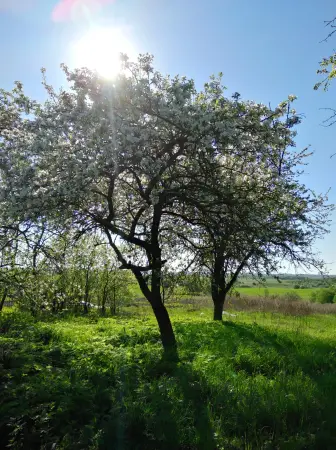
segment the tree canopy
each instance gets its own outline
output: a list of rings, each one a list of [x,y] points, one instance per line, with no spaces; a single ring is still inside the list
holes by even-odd
[[[122,55],[123,71],[113,80],[108,80],[85,68],[72,71],[62,66],[70,87],[57,91],[48,84],[43,69],[43,82],[49,98],[42,104],[27,98],[19,81],[11,92],[0,91],[1,204],[3,217],[24,224],[47,224],[48,229],[58,230],[68,228],[81,234],[97,233],[104,238],[114,252],[122,268],[132,271],[158,322],[165,351],[176,354],[176,339],[162,295],[163,267],[169,267],[177,259],[189,265],[193,261],[209,269],[218,293],[233,285],[241,269],[246,266],[257,272],[277,270],[281,258],[309,265],[316,262],[312,255],[312,245],[315,238],[326,231],[328,208],[324,196],[315,196],[297,181],[298,168],[308,153],[292,151],[296,132],[292,129],[300,120],[291,106],[293,95],[274,109],[254,102],[241,100],[237,93],[232,98],[225,97],[221,77],[212,77],[199,93],[193,81],[183,77],[164,76],[154,69],[152,56],[140,55],[136,63]]]
[[[321,75],[323,79],[315,84],[314,89],[316,90],[322,87],[326,90],[328,89],[332,81],[336,76],[336,53],[334,52],[328,56],[323,58],[320,62],[320,69],[317,70],[317,73]],[[327,42],[333,37],[336,32],[336,16],[332,20],[325,21],[325,25],[329,30],[329,31],[323,42]]]
[[[314,86],[315,91],[322,87],[326,91],[328,90],[333,80],[336,76],[336,54],[334,49],[331,54],[323,58],[319,63],[320,67],[316,72],[322,77],[321,81],[317,82]],[[327,35],[323,40],[323,42],[328,42],[335,37],[336,27],[336,16],[332,19],[324,22],[329,31]],[[336,109],[332,107],[326,107],[325,110],[329,112],[329,116],[324,120],[323,124],[326,126],[330,126],[336,123]]]

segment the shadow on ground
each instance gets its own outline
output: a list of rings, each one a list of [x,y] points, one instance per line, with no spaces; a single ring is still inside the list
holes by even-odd
[[[177,323],[175,328],[179,341],[181,361],[174,365],[160,359],[160,347],[156,339],[156,333],[140,327],[132,333],[105,337],[104,330],[97,334],[97,338],[77,341],[66,338],[54,328],[54,324],[28,323],[16,319],[15,323],[2,327],[0,358],[1,365],[0,376],[2,394],[0,406],[0,447],[18,449],[150,449],[269,449],[336,449],[335,429],[336,361],[334,346],[295,332],[275,332],[256,324],[199,322]],[[84,327],[98,327],[94,322]]]

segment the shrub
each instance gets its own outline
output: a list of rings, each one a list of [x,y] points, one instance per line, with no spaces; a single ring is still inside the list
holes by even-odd
[[[311,294],[310,299],[311,302],[317,302],[317,291],[313,291]]]
[[[321,288],[317,293],[316,297],[316,301],[319,303],[325,304],[326,303],[332,303],[334,302],[334,298],[336,293],[334,288]]]
[[[290,291],[283,295],[283,299],[287,301],[300,301],[301,299],[301,297],[296,292]]]

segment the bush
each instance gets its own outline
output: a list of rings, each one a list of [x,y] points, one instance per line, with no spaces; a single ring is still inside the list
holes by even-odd
[[[295,292],[291,291],[283,295],[284,300],[289,301],[300,301],[301,299],[300,295]]]
[[[334,299],[336,292],[334,288],[322,288],[314,294],[316,294],[316,296],[314,298],[316,299],[312,301],[315,301],[322,304],[330,303],[334,303]]]
[[[315,303],[316,301],[317,303],[317,291],[313,291],[311,294],[310,299],[310,301]]]

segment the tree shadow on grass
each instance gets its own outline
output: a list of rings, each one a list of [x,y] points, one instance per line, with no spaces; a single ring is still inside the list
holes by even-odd
[[[160,361],[147,368],[144,375],[147,380],[144,384],[142,379],[138,381],[134,379],[130,387],[129,380],[124,385],[123,399],[128,406],[130,398],[135,408],[133,412],[125,410],[122,443],[121,448],[134,448],[154,450],[164,449],[171,450],[213,450],[217,449],[214,437],[214,432],[209,415],[208,400],[204,393],[199,376],[186,364],[174,362],[163,357]],[[134,394],[137,390],[139,396],[144,395],[144,403],[139,402]],[[140,446],[135,446],[136,441]]]
[[[187,359],[189,353],[194,356],[201,351],[211,351],[215,357],[229,356],[230,358],[235,355],[239,346],[250,348],[256,351],[269,349],[289,363],[290,368],[300,369],[308,375],[313,376],[336,369],[335,345],[305,334],[299,334],[294,331],[271,330],[258,324],[245,324],[229,321],[224,322],[207,322],[180,324],[176,326],[178,334],[182,336],[180,340],[183,353]],[[183,347],[187,348],[189,352],[184,352]]]
[[[13,354],[7,365],[6,371],[13,377],[0,408],[3,415],[0,419],[1,448],[6,448],[10,440],[15,448],[44,449],[68,448],[72,450],[81,450],[85,448],[104,450],[135,450],[139,449],[158,450],[177,450],[216,449],[206,401],[196,374],[183,364],[154,360],[142,367],[136,360],[125,365],[119,364],[119,368],[108,367],[98,354],[94,353],[90,360],[89,350],[86,355],[78,354],[73,347],[71,351],[58,342],[56,351],[52,345],[35,342],[22,343],[22,348],[14,348],[19,353]],[[25,392],[29,393],[19,402],[14,402],[12,397]],[[87,364],[76,364],[84,355],[87,359]]]
[[[213,415],[222,417],[224,425],[230,423],[226,430],[228,437],[244,433],[244,426],[247,439],[257,447],[268,440],[277,439],[280,447],[289,448],[336,449],[336,376],[336,352],[333,344],[308,335],[289,330],[272,330],[257,324],[249,324],[226,321],[221,324],[204,322],[197,323],[179,324],[179,333],[184,336],[181,344],[189,348],[196,359],[196,364],[201,370],[202,353],[208,366],[204,370],[206,384],[208,376],[215,380],[216,390],[213,399]],[[230,393],[226,387],[231,384],[234,395],[230,403]],[[223,375],[223,386],[216,384]],[[236,379],[240,379],[239,385],[235,384]],[[220,408],[224,405],[224,414]],[[266,386],[261,389],[257,386]]]
[[[95,347],[80,348],[38,328],[32,330],[25,341],[16,341],[3,362],[6,391],[0,409],[2,416],[0,422],[1,443],[5,449],[9,439],[14,439],[15,448],[46,449],[50,448],[108,450],[148,449],[155,450],[239,449],[248,444],[251,448],[336,449],[334,434],[335,420],[336,365],[333,345],[305,335],[301,337],[294,332],[278,333],[256,324],[200,322],[176,323],[182,362],[174,363],[149,357],[150,347],[140,352],[134,349],[151,343],[150,336],[139,338],[130,334],[129,339]],[[300,385],[302,376],[312,380],[314,396],[310,397]],[[284,384],[273,391],[273,379],[283,378]],[[134,352],[130,358],[125,357],[127,350]],[[272,408],[282,409],[276,415]],[[21,402],[13,402],[13,398],[20,398]],[[12,375],[7,381],[6,373]],[[11,421],[10,428],[5,424]],[[16,435],[7,433],[15,431]]]
[[[294,331],[282,331],[270,330],[258,324],[240,324],[228,321],[223,323],[224,328],[231,331],[237,337],[236,341],[242,338],[247,343],[255,343],[262,348],[274,350],[287,361],[292,369],[301,369],[303,373],[315,379],[325,372],[336,371],[336,365],[335,348],[332,343],[328,343],[317,338],[311,337],[306,334],[299,334]]]
[[[192,424],[197,437],[197,449],[204,450],[211,450],[217,448],[214,438],[214,432],[209,415],[209,401],[202,387],[202,382],[197,374],[185,365],[182,364],[176,367],[175,376],[177,379],[183,396],[183,400],[185,404],[185,408],[189,410],[193,422]]]

